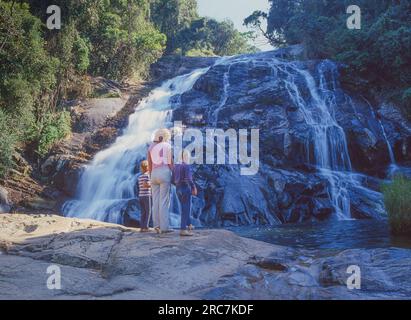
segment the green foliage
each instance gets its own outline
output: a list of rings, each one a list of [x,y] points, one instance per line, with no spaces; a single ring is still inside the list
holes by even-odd
[[[40,155],[38,156],[44,157],[55,143],[55,142],[63,139],[68,136],[71,132],[71,122],[70,113],[66,111],[64,111],[57,113],[50,113],[46,114],[40,127],[38,141],[36,151]]]
[[[115,80],[140,79],[146,75],[150,65],[163,54],[166,44],[166,36],[156,29],[150,18],[150,0],[50,0],[42,1],[30,0],[33,14],[41,17],[44,22],[48,18],[45,14],[47,6],[53,4],[61,7],[63,25],[63,29],[59,32],[48,31],[47,35],[50,44],[49,51],[54,53],[62,62],[59,79],[62,83],[61,87],[60,98],[68,97],[74,88],[69,88],[69,83],[78,83],[78,75],[87,72],[96,76],[103,76]]]
[[[191,49],[186,52],[185,53],[186,56],[193,57],[206,57],[215,56],[215,54],[212,49],[206,48],[194,48],[192,49]]]
[[[0,174],[4,175],[12,165],[12,155],[16,148],[28,151],[33,154],[33,159],[45,156],[53,145],[70,133],[70,118],[67,112],[58,107],[64,101],[92,96],[92,89],[89,76],[101,76],[119,81],[138,80],[147,77],[150,66],[166,52],[180,52],[191,55],[229,55],[256,50],[248,44],[252,34],[242,34],[235,29],[232,23],[198,18],[197,0],[31,0],[0,0],[0,139]],[[48,17],[46,8],[52,4],[61,7],[62,30],[48,30],[45,25]]]
[[[79,36],[75,40],[74,44],[74,48],[73,49],[75,53],[74,58],[76,71],[77,69],[79,73],[85,73],[87,70],[90,64],[90,57],[89,59],[90,51],[90,45],[87,40],[84,39]]]
[[[389,215],[389,220],[391,228],[392,233],[402,235],[411,235],[411,180],[401,176],[394,177],[393,183],[385,185],[383,189],[385,204],[387,210]]]
[[[5,112],[0,109],[0,177],[4,177],[11,168],[12,168],[13,164],[12,157],[18,142],[18,139],[15,133],[12,129],[11,124],[11,120],[9,116]]]
[[[167,53],[175,52],[179,47],[178,43],[176,43],[178,37],[181,30],[188,28],[193,20],[198,19],[197,8],[197,0],[153,0],[151,3],[151,19],[159,31],[166,35],[167,39]]]
[[[39,19],[32,15],[27,4],[23,4],[8,2],[0,2],[0,62],[0,72],[1,76],[0,84],[0,175],[4,176],[13,165],[12,156],[17,147],[23,147],[29,143],[39,144],[42,137],[41,125],[45,114],[54,114],[53,99],[56,87],[58,75],[58,68],[61,63],[58,59],[50,55],[46,48],[46,42],[41,31],[42,25]]]
[[[271,4],[270,13],[255,12],[245,20],[245,24],[260,29],[273,45],[278,46],[301,43],[305,45],[306,53],[309,58],[328,58],[338,60],[347,65],[350,74],[368,80],[367,88],[379,93],[384,89],[388,91],[393,100],[403,102],[404,107],[410,111],[411,105],[405,92],[411,82],[411,19],[411,2],[407,1],[371,0],[360,0],[355,3],[361,8],[362,16],[362,30],[349,30],[346,26],[347,15],[346,10],[351,3],[345,0],[312,1],[308,0],[269,0]],[[261,28],[262,20],[267,20],[267,31]]]
[[[209,55],[228,56],[243,53],[248,53],[255,52],[257,49],[249,44],[249,40],[253,36],[249,33],[241,33],[235,29],[233,24],[230,20],[219,22],[213,19],[203,18],[192,21],[190,26],[182,30],[179,34],[176,41],[178,47],[181,48],[183,56],[184,54],[195,52],[209,53]]]
[[[197,0],[153,0],[151,4],[151,18],[156,27],[167,36],[167,53],[180,53],[184,55],[195,56],[221,56],[255,52],[259,49],[249,44],[252,39],[252,34],[248,33],[241,33],[235,29],[233,24],[230,20],[219,22],[215,20],[202,17],[200,18],[197,13]]]

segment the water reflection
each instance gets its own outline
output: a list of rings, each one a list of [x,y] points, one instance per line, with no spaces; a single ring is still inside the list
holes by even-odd
[[[377,248],[394,247],[411,248],[411,237],[394,237],[390,235],[388,223],[383,221],[357,220],[339,221],[340,222],[331,221],[319,223],[315,223],[292,225],[284,225],[272,227],[245,227],[231,228],[230,230],[241,236],[278,245],[309,249],[343,249],[366,248]]]

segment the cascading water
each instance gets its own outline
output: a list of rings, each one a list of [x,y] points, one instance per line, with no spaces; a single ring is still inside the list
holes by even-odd
[[[364,99],[369,107],[371,113],[373,117],[378,123],[380,127],[383,136],[385,140],[387,146],[388,152],[390,158],[390,162],[391,162],[387,172],[388,176],[388,177],[392,177],[397,170],[400,169],[397,164],[395,159],[395,155],[392,148],[391,143],[390,143],[384,126],[380,118],[377,118],[377,117],[374,110],[369,102],[364,97]]]
[[[306,142],[306,161],[316,167],[318,173],[329,183],[328,192],[338,219],[351,219],[351,195],[357,192],[367,197],[377,212],[384,212],[381,194],[364,187],[365,176],[357,173],[353,173],[345,133],[336,120],[335,114],[337,109],[337,93],[339,89],[337,66],[330,61],[324,61],[318,65],[315,71],[309,71],[299,63],[270,58],[266,59],[248,55],[237,57],[227,57],[219,59],[215,65],[224,65],[228,67],[221,78],[223,90],[219,102],[208,110],[208,125],[215,127],[219,120],[219,113],[226,105],[230,96],[231,71],[235,64],[248,63],[253,65],[262,63],[268,65],[272,70],[271,77],[278,81],[278,85],[286,89],[286,93],[301,113],[309,131],[309,137]],[[86,167],[78,186],[77,199],[65,203],[62,210],[67,216],[93,219],[115,223],[122,223],[124,214],[135,199],[136,165],[145,156],[148,144],[151,140],[153,133],[157,128],[171,126],[167,121],[171,119],[173,106],[178,105],[181,94],[191,89],[196,81],[210,69],[206,68],[196,70],[187,75],[177,77],[166,82],[138,105],[134,114],[130,116],[129,125],[112,146],[96,155],[92,162]],[[171,225],[177,225],[177,217],[172,214]]]
[[[130,117],[128,126],[122,134],[111,147],[98,153],[90,164],[86,166],[79,182],[77,193],[77,199],[66,202],[61,210],[66,216],[92,219],[114,223],[123,223],[123,214],[130,202],[136,198],[135,189],[137,177],[135,170],[139,160],[145,158],[148,144],[151,142],[154,131],[162,127],[168,127],[172,112],[172,97],[178,96],[192,88],[197,79],[210,68],[196,69],[189,74],[177,77],[167,81],[160,87],[152,91],[149,96],[138,105],[135,112]],[[177,223],[172,221],[172,226]]]
[[[337,122],[334,115],[336,104],[335,91],[337,87],[336,78],[336,69],[335,65],[328,61],[321,63],[318,68],[319,78],[319,84],[318,86],[312,74],[306,70],[302,69],[294,63],[275,60],[273,64],[274,74],[282,73],[284,78],[283,82],[288,93],[293,102],[298,106],[302,113],[306,122],[311,128],[312,141],[308,141],[306,153],[308,162],[318,167],[319,173],[325,177],[329,182],[330,186],[329,190],[331,199],[335,210],[339,219],[348,219],[351,217],[350,210],[350,200],[347,188],[344,183],[345,180],[352,180],[351,170],[352,170],[345,133],[341,126]],[[331,87],[330,89],[326,77],[326,71],[331,77]],[[310,159],[310,146],[314,147],[313,148],[314,159]],[[303,98],[303,90],[308,91],[309,94],[307,98]]]
[[[228,92],[230,84],[230,75],[231,67],[231,63],[228,67],[228,70],[224,73],[223,80],[223,92],[221,100],[219,104],[216,109],[213,110],[210,117],[210,121],[213,126],[216,127],[218,122],[218,117],[220,110],[224,107],[227,102],[229,96],[229,92]]]

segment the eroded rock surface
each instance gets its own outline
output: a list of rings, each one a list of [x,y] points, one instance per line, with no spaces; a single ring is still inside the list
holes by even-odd
[[[232,57],[218,62],[196,82],[193,88],[176,99],[178,103],[173,113],[174,120],[182,121],[184,125],[205,131],[209,128],[230,129],[259,129],[259,156],[260,165],[258,174],[251,178],[241,176],[235,166],[229,167],[200,165],[196,171],[196,177],[204,192],[200,194],[201,200],[195,208],[195,214],[203,224],[223,226],[229,225],[268,224],[324,220],[330,218],[382,219],[386,217],[380,186],[387,175],[387,168],[396,161],[402,166],[408,166],[411,126],[394,105],[371,105],[360,93],[348,92],[339,84],[339,64],[326,60],[301,60],[289,49]]]
[[[386,249],[334,251],[307,251],[281,247],[253,240],[242,238],[224,230],[198,230],[194,238],[180,238],[177,232],[165,235],[141,234],[137,230],[94,221],[71,219],[48,215],[0,214],[0,299],[244,299],[357,299],[380,298],[411,298],[411,250],[401,249]],[[359,265],[362,273],[362,290],[348,290],[346,284],[348,276],[346,270],[349,265]],[[62,290],[48,290],[47,285],[47,269],[51,264],[61,267]]]

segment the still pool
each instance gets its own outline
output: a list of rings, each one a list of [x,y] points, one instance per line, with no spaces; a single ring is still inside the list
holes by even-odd
[[[330,221],[326,222],[264,227],[244,227],[230,228],[230,230],[241,236],[278,245],[308,249],[344,249],[367,248],[383,248],[392,247],[411,248],[411,237],[394,237],[390,235],[389,226],[386,221],[356,220],[350,220],[348,221]]]

